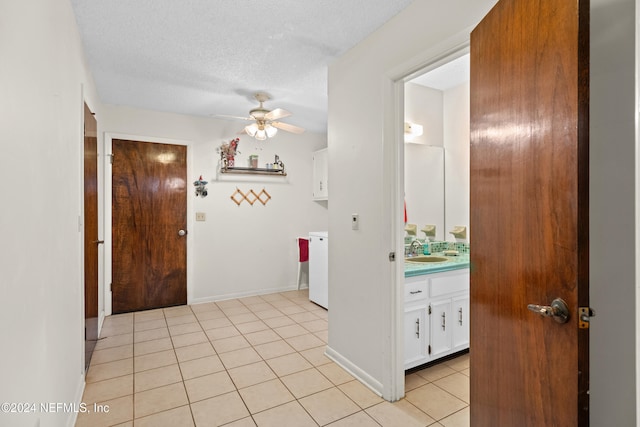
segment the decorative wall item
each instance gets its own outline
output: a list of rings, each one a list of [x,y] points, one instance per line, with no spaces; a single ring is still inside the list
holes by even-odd
[[[230,196],[231,200],[239,206],[244,201],[252,205],[258,200],[264,207],[271,198],[270,194],[263,188],[258,194],[252,189],[245,193],[236,187],[236,191]]]
[[[217,150],[221,157],[222,167],[224,169],[235,166],[235,156],[241,153],[238,151],[238,147],[240,139],[236,138],[227,143],[223,143]]]
[[[208,192],[206,186],[208,182],[203,180],[203,178],[201,174],[198,180],[194,181],[193,185],[195,186],[195,194],[197,198],[199,196],[205,198],[208,194]]]

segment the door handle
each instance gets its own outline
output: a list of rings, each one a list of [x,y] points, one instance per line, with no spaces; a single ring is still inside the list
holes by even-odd
[[[569,318],[569,311],[565,301],[559,298],[555,298],[552,302],[550,306],[546,306],[531,304],[527,306],[528,309],[545,317],[553,317],[556,322],[561,323],[566,323]]]
[[[178,235],[181,236],[181,237],[186,235],[187,233],[187,231],[183,229],[182,229],[178,231]]]
[[[93,243],[98,245],[100,244],[104,244],[104,240],[96,240],[94,241],[93,242]]]

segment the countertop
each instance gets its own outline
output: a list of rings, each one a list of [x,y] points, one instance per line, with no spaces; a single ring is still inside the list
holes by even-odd
[[[429,263],[417,263],[405,262],[405,277],[409,277],[454,270],[468,268],[470,264],[469,259],[469,254],[460,254],[456,256],[444,256],[444,253],[431,253],[432,256],[446,257],[449,261]]]

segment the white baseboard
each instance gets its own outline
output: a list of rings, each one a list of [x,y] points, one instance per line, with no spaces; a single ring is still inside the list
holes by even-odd
[[[378,381],[350,361],[339,353],[328,346],[327,346],[324,354],[344,369],[379,396],[382,397],[383,385]]]
[[[194,304],[199,304],[203,303],[220,301],[238,298],[260,295],[283,292],[294,290],[297,290],[297,285],[292,286],[273,288],[268,288],[264,289],[252,290],[241,292],[210,296],[211,297],[194,298],[187,303],[191,305]]]
[[[82,404],[82,399],[86,383],[85,382],[85,374],[82,374],[79,379],[79,383],[76,390],[74,401],[77,405],[76,407],[80,407],[81,402]],[[69,411],[69,417],[67,421],[67,427],[74,427],[77,421],[78,412],[74,411]]]

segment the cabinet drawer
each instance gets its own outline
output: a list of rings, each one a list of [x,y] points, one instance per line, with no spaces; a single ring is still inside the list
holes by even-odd
[[[422,299],[427,299],[428,281],[424,279],[419,281],[411,282],[405,284],[404,299],[405,303]]]
[[[439,297],[444,295],[456,293],[469,290],[469,273],[467,272],[432,278],[431,280],[430,297]]]

